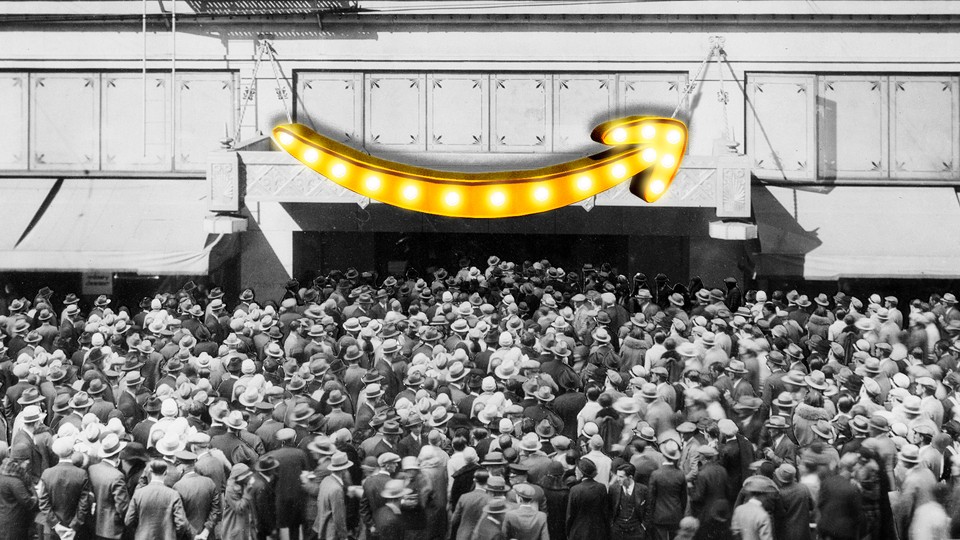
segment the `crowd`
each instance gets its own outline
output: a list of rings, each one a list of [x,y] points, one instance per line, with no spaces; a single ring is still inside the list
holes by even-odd
[[[453,274],[442,268],[379,279],[369,272],[335,271],[303,285],[291,279],[281,299],[266,299],[247,288],[235,299],[188,282],[180,291],[143,298],[139,306],[118,306],[103,295],[81,308],[81,298],[45,287],[32,298],[8,298],[0,319],[0,375],[4,408],[0,420],[0,539],[300,539],[718,539],[839,540],[936,539],[960,536],[960,371],[960,311],[954,294],[912,300],[901,310],[898,298],[741,289],[732,277],[714,289],[695,279],[687,286],[670,284],[667,276],[617,275],[607,264],[566,271],[545,261],[513,263],[490,257],[483,266],[464,260]]]

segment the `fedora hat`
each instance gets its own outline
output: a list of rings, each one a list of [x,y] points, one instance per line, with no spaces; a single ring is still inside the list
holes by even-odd
[[[785,417],[778,415],[772,415],[763,425],[769,429],[788,429],[789,427],[786,421]]]
[[[797,471],[795,467],[788,463],[782,463],[774,472],[777,480],[783,485],[787,485],[793,483],[795,480]]]
[[[383,424],[380,429],[380,433],[386,435],[402,435],[403,431],[398,422],[394,420],[386,420]]]
[[[634,431],[639,439],[649,442],[656,442],[656,434],[654,429],[648,425],[640,427],[639,431]]]
[[[781,392],[780,394],[773,402],[780,410],[793,409],[797,404],[793,397],[791,393],[787,392]]]
[[[737,403],[734,405],[734,409],[739,412],[752,411],[756,411],[761,407],[763,403],[762,399],[752,396],[748,396],[741,396]]]
[[[277,469],[280,465],[279,461],[273,456],[269,455],[265,455],[258,459],[255,465],[255,469],[259,472],[268,472]]]
[[[348,469],[353,466],[353,462],[350,461],[346,453],[338,451],[332,455],[331,460],[326,469],[332,472]]]
[[[540,386],[535,393],[535,396],[538,401],[545,402],[549,402],[554,401],[555,397],[552,390],[549,386]]]
[[[498,451],[488,452],[485,457],[485,458],[481,463],[482,466],[498,466],[507,465],[508,462],[504,459],[504,457],[502,453]],[[488,491],[489,489],[489,483],[488,485]]]
[[[726,366],[726,371],[736,374],[746,374],[747,372],[744,362],[737,360],[731,360],[727,367]]]
[[[829,422],[825,420],[819,420],[811,428],[813,432],[819,436],[824,439],[829,439],[833,437],[834,433],[833,428]]]
[[[68,293],[65,297],[62,304],[66,305],[77,304],[79,301],[79,297],[74,293]]]
[[[798,370],[791,370],[783,377],[782,382],[790,385],[803,387],[807,385],[805,381],[805,376],[803,372]]]
[[[117,435],[113,433],[109,433],[101,442],[100,457],[105,458],[109,458],[120,453],[128,443],[121,441]]]
[[[898,455],[899,460],[907,463],[916,464],[920,462],[919,449],[915,444],[906,444],[901,449]]]
[[[25,406],[41,402],[44,398],[36,387],[30,386],[23,391],[17,401],[18,405]]]
[[[504,478],[500,476],[489,476],[486,488],[486,492],[497,493],[507,493],[508,489],[505,482]],[[507,464],[506,463],[505,459],[502,464],[503,465]],[[494,454],[501,454],[498,452],[494,452]],[[500,455],[501,461],[502,459],[502,455]],[[497,499],[501,501],[505,499]],[[486,464],[485,460],[484,464]]]
[[[383,499],[391,500],[405,497],[412,494],[412,490],[406,487],[404,480],[392,479],[386,482],[379,495]]]
[[[828,386],[824,373],[819,370],[814,370],[803,379],[807,386],[816,390],[825,391]]]
[[[99,295],[93,304],[98,307],[104,307],[110,304],[111,300],[105,295]]]
[[[670,303],[676,306],[681,307],[684,305],[684,301],[683,296],[679,293],[674,293],[669,295],[668,300]]]
[[[56,396],[52,409],[54,413],[64,413],[70,410],[70,395],[65,393],[61,393]]]
[[[593,331],[592,335],[593,339],[601,343],[611,343],[611,337],[605,328],[599,327]]]
[[[95,378],[90,381],[87,391],[90,395],[98,395],[102,393],[106,390],[106,387],[101,379]]]
[[[814,298],[814,302],[819,305],[825,307],[829,306],[829,301],[828,296],[824,293],[820,293]]]
[[[345,395],[338,389],[332,389],[327,398],[327,403],[332,406],[338,405],[342,403],[347,399]]]
[[[37,405],[29,405],[24,407],[21,413],[22,421],[26,424],[30,424],[42,421],[46,416]]]
[[[862,317],[855,322],[855,327],[859,330],[863,332],[872,332],[875,328],[875,324],[873,320],[866,317]]]
[[[617,399],[613,405],[613,409],[619,413],[626,415],[635,414],[640,411],[640,404],[633,398],[624,396]]]
[[[681,452],[679,446],[676,441],[669,439],[660,446],[660,451],[664,457],[671,461],[678,461],[681,456]]]
[[[454,416],[453,413],[449,413],[445,407],[441,406],[433,410],[431,414],[430,422],[429,422],[431,426],[436,427],[443,426]]]
[[[162,406],[161,403],[161,399],[154,395],[150,395],[145,402],[143,406],[145,412],[150,413],[155,413],[160,412]]]
[[[376,383],[372,383],[364,387],[363,391],[363,395],[369,400],[375,400],[381,397],[385,393],[380,384]]]
[[[227,416],[222,419],[222,422],[226,427],[237,430],[243,429],[247,426],[247,422],[243,418],[243,414],[239,411],[231,411]]]
[[[849,423],[851,430],[857,433],[866,434],[869,430],[870,425],[868,420],[864,416],[858,415],[852,419]]]

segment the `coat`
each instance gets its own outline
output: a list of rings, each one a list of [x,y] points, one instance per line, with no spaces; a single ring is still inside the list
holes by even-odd
[[[77,529],[83,524],[90,509],[91,499],[91,488],[86,471],[68,462],[61,462],[43,472],[40,479],[39,498],[39,505],[45,516],[45,521],[47,528],[51,529],[56,525],[61,525]]]
[[[204,530],[209,530],[211,534],[215,533],[215,529],[220,520],[222,512],[221,494],[213,480],[207,477],[198,474],[194,471],[187,471],[173,487],[176,492],[180,495],[187,518],[191,526],[197,534]]]
[[[773,540],[773,530],[770,516],[757,499],[752,499],[740,505],[734,510],[730,526],[736,537],[742,540]]]
[[[87,469],[96,504],[95,535],[106,538],[119,539],[123,533],[124,517],[127,513],[129,501],[125,480],[123,473],[115,467],[105,462],[92,465]]]
[[[610,520],[606,486],[591,479],[585,479],[571,489],[567,509],[567,540],[606,540],[609,536],[609,528]]]
[[[507,538],[519,540],[549,540],[547,524],[546,514],[530,505],[523,505],[505,513],[503,527],[503,533]]]
[[[608,489],[608,496],[609,514],[613,524],[617,526],[622,530],[625,528],[631,531],[640,532],[646,512],[646,508],[649,501],[648,496],[648,489],[646,485],[635,482],[633,486],[634,511],[633,516],[629,521],[625,522],[617,518],[619,506],[624,495],[623,488],[618,484],[611,485]]]
[[[134,540],[176,540],[181,537],[190,536],[196,534],[188,521],[180,496],[174,489],[167,487],[161,482],[152,482],[137,490],[131,500],[126,514],[125,523],[128,527],[135,530]]]
[[[321,481],[317,498],[317,515],[313,530],[318,533],[318,540],[338,540],[347,537],[345,498],[343,484],[337,475],[331,474]]]
[[[38,508],[37,499],[19,475],[8,474],[5,470],[0,473],[0,540],[20,540],[28,537],[28,531],[32,525],[34,516]]]
[[[502,534],[503,522],[503,514],[495,516],[485,514],[477,524],[470,536],[471,540],[503,540],[507,538]]]
[[[250,484],[242,485],[231,479],[227,483],[223,496],[223,517],[219,527],[218,538],[236,540],[253,540],[257,538],[256,519],[252,488]]]
[[[793,483],[781,487],[777,508],[775,512],[776,538],[780,540],[811,540],[810,525],[813,516],[814,504],[811,492],[805,484]]]
[[[386,506],[382,506],[373,514],[373,521],[377,529],[377,537],[381,540],[402,540],[404,536],[404,526],[400,515],[391,508]]]
[[[861,514],[861,495],[857,487],[846,478],[838,474],[834,474],[821,480],[817,503],[820,514],[817,527],[821,535],[828,535],[838,540],[853,539],[858,535],[858,520]]]
[[[690,506],[692,515],[702,522],[706,522],[708,517],[720,501],[728,501],[728,490],[729,478],[726,470],[714,461],[702,467],[698,473],[690,491]]]
[[[300,525],[304,502],[304,495],[300,480],[300,473],[310,468],[306,453],[297,448],[289,447],[282,447],[265,454],[276,459],[280,465],[273,474],[277,479],[275,486],[276,524],[278,528],[296,527]]]
[[[665,463],[651,474],[648,485],[649,489],[649,498],[651,502],[647,507],[647,516],[646,521],[648,530],[652,529],[652,526],[667,526],[676,528],[683,517],[687,501],[686,480],[683,473],[674,466]]]
[[[483,514],[484,507],[492,497],[484,489],[475,489],[475,490],[462,495],[456,503],[451,521],[451,527],[450,540],[470,540],[473,531]]]

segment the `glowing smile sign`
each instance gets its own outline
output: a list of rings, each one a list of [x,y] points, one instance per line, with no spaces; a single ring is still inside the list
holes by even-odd
[[[496,218],[529,215],[559,208],[587,199],[629,179],[632,194],[648,202],[655,202],[666,192],[676,174],[685,152],[688,130],[683,122],[672,118],[634,116],[606,122],[596,127],[591,134],[592,140],[614,147],[601,153],[560,164],[536,169],[477,173],[449,172],[412,166],[370,156],[317,133],[302,124],[283,124],[273,129],[273,138],[285,151],[310,168],[345,188],[365,197],[405,209],[445,216],[469,218]]]

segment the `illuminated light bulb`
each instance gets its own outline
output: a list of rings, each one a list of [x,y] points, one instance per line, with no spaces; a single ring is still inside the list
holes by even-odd
[[[592,184],[592,179],[587,176],[580,176],[577,181],[577,188],[583,191],[586,191],[590,189]]]
[[[367,189],[372,191],[376,191],[380,189],[382,183],[380,178],[376,176],[368,176],[365,181],[365,185]]]
[[[503,205],[506,201],[506,195],[501,191],[497,191],[492,193],[490,197],[490,201],[492,205],[498,207]]]
[[[419,194],[417,187],[413,185],[409,185],[403,188],[402,194],[404,198],[411,201],[417,198]]]
[[[682,139],[682,134],[680,130],[674,129],[669,131],[667,135],[667,141],[671,144],[678,144]]]
[[[648,163],[652,163],[656,161],[657,153],[654,148],[647,148],[642,152],[641,156],[643,160]]]
[[[331,172],[333,176],[337,178],[341,178],[345,176],[347,170],[345,165],[341,163],[337,163],[331,168]]]
[[[657,180],[652,181],[649,187],[651,193],[656,195],[660,195],[664,190],[666,186],[664,182],[659,179],[655,179]]]
[[[642,138],[648,140],[653,138],[656,134],[656,128],[652,125],[648,125],[643,126],[641,130],[641,134]]]
[[[620,143],[624,142],[627,136],[626,130],[622,128],[616,128],[612,133],[612,138],[615,142]]]
[[[549,190],[545,187],[540,187],[536,188],[533,194],[535,200],[542,202],[546,201],[549,197]]]
[[[671,154],[665,154],[661,159],[661,166],[668,168],[672,168],[676,163],[676,158]]]
[[[460,202],[460,194],[454,191],[449,191],[444,197],[444,201],[446,205],[451,206],[457,206]]]
[[[280,143],[284,146],[288,146],[294,142],[295,138],[291,134],[283,132],[278,135],[278,139]]]
[[[312,148],[309,148],[303,152],[303,159],[309,163],[315,163],[319,158],[319,154],[317,150]]]
[[[611,169],[611,173],[614,178],[619,179],[623,178],[626,174],[626,168],[621,164],[617,164]]]

